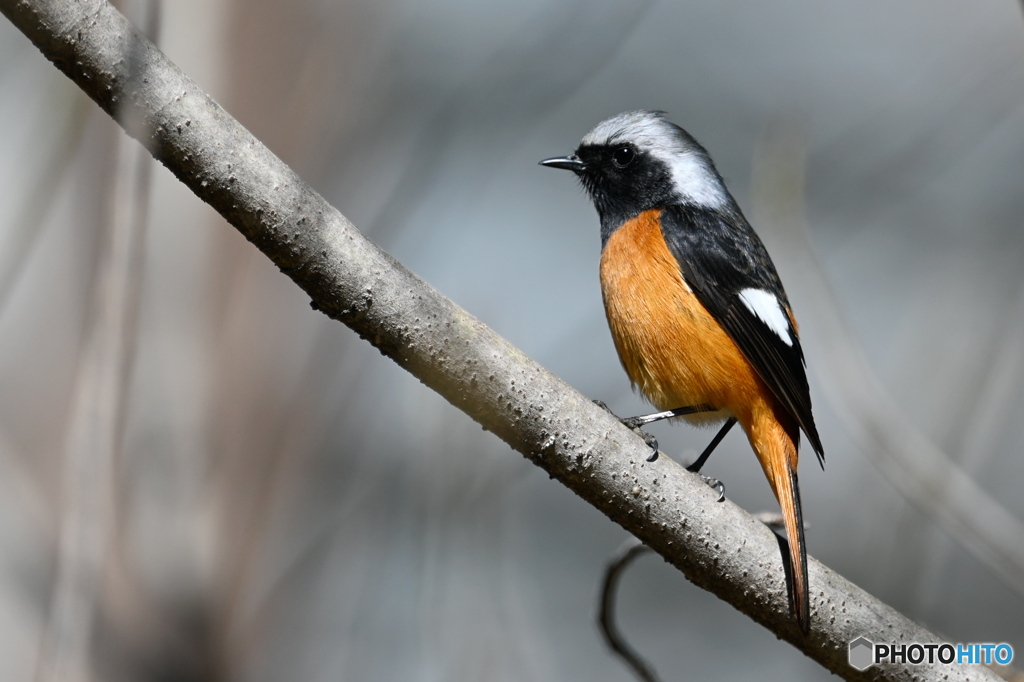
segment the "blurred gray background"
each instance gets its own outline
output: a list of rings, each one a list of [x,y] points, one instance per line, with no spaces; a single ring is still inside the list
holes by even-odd
[[[575,2],[484,3],[461,0],[174,0],[163,3],[160,45],[191,76],[384,249],[567,381],[625,415],[647,409],[630,390],[605,327],[597,279],[598,217],[572,177],[536,166],[540,158],[568,153],[595,123],[624,109],[661,108],[702,142],[772,252],[802,325],[816,415],[828,458],[824,474],[806,456],[801,475],[810,554],[953,642],[1009,642],[1024,657],[1024,572],[991,546],[1021,532],[1024,478],[1024,15],[1018,0]],[[137,147],[4,20],[0,28],[0,679],[165,680],[631,680],[603,646],[593,622],[602,567],[626,534],[341,326],[312,311],[300,290],[160,166],[153,166],[145,231],[133,233],[141,257],[111,289],[111,225],[144,195],[130,169]],[[621,626],[665,679],[827,679],[828,673],[650,555],[625,575],[620,595]],[[744,438],[736,432],[725,441],[704,471],[724,479],[729,497],[753,512],[778,508]],[[683,426],[654,426],[664,451],[689,462],[713,434]],[[973,494],[897,471],[908,450],[923,472],[957,468],[978,484]],[[95,338],[114,338],[112,360],[95,351]],[[103,300],[126,314],[110,328]],[[987,535],[959,519],[978,512]]]

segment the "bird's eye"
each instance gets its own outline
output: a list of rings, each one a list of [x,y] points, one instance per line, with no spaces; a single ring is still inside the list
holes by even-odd
[[[636,159],[636,151],[631,147],[626,146],[616,149],[612,154],[612,160],[615,165],[620,168],[624,168],[630,165]]]

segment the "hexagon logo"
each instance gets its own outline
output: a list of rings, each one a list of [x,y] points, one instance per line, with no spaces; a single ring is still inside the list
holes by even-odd
[[[863,636],[861,636],[849,643],[849,665],[862,672],[874,664],[874,659],[873,654],[874,648],[874,644]]]

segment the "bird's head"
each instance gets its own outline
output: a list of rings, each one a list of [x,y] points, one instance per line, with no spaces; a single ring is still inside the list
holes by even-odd
[[[676,204],[682,204],[714,211],[730,207],[732,199],[706,151],[684,130],[666,119],[662,111],[632,111],[619,114],[600,123],[584,137],[575,152],[571,156],[546,159],[539,163],[545,166],[570,170],[576,174],[592,199],[604,225],[610,222],[619,224],[644,211]]]

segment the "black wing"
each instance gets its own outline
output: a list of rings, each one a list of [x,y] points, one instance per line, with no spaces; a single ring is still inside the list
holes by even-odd
[[[664,208],[661,218],[662,231],[668,248],[678,262],[685,280],[698,299],[733,339],[761,377],[798,423],[822,464],[824,460],[823,449],[813,418],[804,357],[798,336],[788,317],[789,303],[774,266],[763,244],[741,214],[736,210],[714,211],[681,205]],[[779,332],[751,310],[741,297],[741,293],[750,289],[768,292],[784,307],[782,323],[788,332],[789,344]]]

